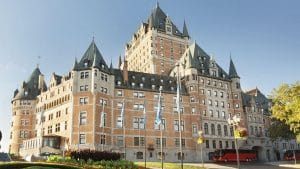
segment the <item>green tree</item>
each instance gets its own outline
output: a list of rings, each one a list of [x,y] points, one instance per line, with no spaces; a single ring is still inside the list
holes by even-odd
[[[272,122],[269,128],[269,136],[273,142],[274,141],[278,139],[285,140],[295,139],[295,134],[290,130],[290,126],[281,121],[277,119],[273,118],[272,121]]]
[[[287,84],[282,84],[278,89],[274,89],[274,90],[271,97],[273,103],[272,110],[272,114],[273,118],[277,119],[280,121],[284,122],[289,128],[296,136],[297,137],[297,141],[300,141],[300,82],[295,82],[297,83],[289,85]]]

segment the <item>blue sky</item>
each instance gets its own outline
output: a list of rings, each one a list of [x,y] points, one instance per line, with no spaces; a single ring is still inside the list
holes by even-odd
[[[2,151],[8,150],[9,124],[11,117],[11,108],[10,101],[13,95],[13,91],[21,86],[23,80],[27,80],[37,63],[40,63],[40,68],[48,83],[50,75],[54,72],[61,75],[66,74],[72,67],[75,57],[80,59],[92,40],[93,34],[97,45],[108,64],[113,60],[113,65],[117,65],[118,56],[124,54],[125,43],[129,41],[140,24],[148,18],[157,1],[151,0],[102,0],[51,0],[46,1],[34,0],[8,0],[10,1],[0,0],[0,75],[2,79],[0,85],[0,111],[1,115],[0,122],[0,129],[4,134],[5,138],[1,141]],[[233,0],[171,0],[159,0],[160,6],[171,18],[174,23],[181,29],[185,19],[191,37],[209,54],[213,54],[219,65],[228,71],[230,53],[240,76],[242,88],[248,90],[257,87],[268,96],[273,89],[278,87],[282,83],[293,83],[299,80],[300,64],[300,1],[294,0],[253,0],[249,1]],[[40,61],[37,56],[41,56]]]

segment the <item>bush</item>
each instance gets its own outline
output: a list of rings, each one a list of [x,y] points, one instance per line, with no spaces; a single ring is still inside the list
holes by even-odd
[[[121,156],[121,154],[119,153],[110,152],[102,151],[84,150],[82,151],[72,151],[70,154],[72,159],[77,159],[75,160],[82,159],[88,161],[90,159],[94,161],[99,161],[104,160],[108,161],[112,160],[113,161],[120,160]]]

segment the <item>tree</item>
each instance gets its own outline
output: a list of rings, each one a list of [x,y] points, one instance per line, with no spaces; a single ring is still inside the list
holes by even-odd
[[[297,137],[297,141],[300,141],[300,82],[295,82],[297,83],[289,85],[287,84],[282,84],[278,89],[274,89],[271,98],[273,103],[272,110],[272,114],[273,118],[277,119],[280,121],[284,122],[289,128],[296,136]]]
[[[291,131],[289,125],[288,125],[281,121],[274,118],[273,117],[272,122],[269,128],[269,137],[270,137],[272,141],[274,141],[278,139],[287,140],[293,139],[295,138],[295,134]]]

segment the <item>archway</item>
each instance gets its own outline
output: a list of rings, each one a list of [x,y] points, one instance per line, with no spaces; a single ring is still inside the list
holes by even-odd
[[[263,160],[264,162],[265,158],[264,151],[263,152],[263,147],[259,146],[254,146],[253,145],[252,150],[255,150],[257,155],[257,161],[262,161]]]

